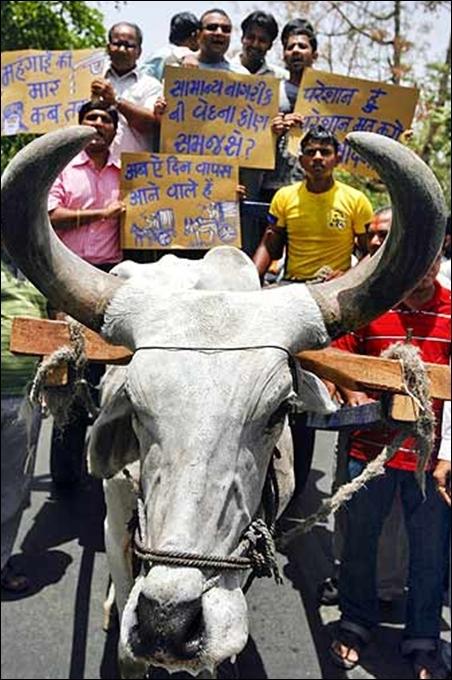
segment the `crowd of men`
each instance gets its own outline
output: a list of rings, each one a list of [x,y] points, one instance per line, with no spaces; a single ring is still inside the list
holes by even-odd
[[[319,52],[313,24],[303,17],[291,20],[280,30],[284,67],[268,63],[267,56],[280,32],[273,15],[256,10],[242,20],[241,51],[233,58],[227,57],[234,25],[225,11],[214,7],[198,18],[188,11],[176,15],[171,20],[168,45],[138,67],[144,35],[137,25],[121,21],[110,28],[106,47],[109,63],[104,73],[91,82],[91,98],[79,109],[79,124],[92,127],[97,135],[62,171],[50,191],[48,207],[51,222],[60,239],[79,256],[105,272],[126,257],[138,261],[150,258],[148,253],[120,250],[120,222],[126,208],[119,195],[121,152],[159,151],[159,128],[167,107],[162,86],[166,66],[227,71],[244,75],[272,76],[280,79],[279,112],[270,125],[277,142],[274,170],[240,168],[241,192],[248,200],[269,203],[266,220],[241,214],[243,250],[252,257],[263,282],[274,261],[284,261],[282,278],[297,283],[338,276],[352,266],[353,257],[363,258],[380,246],[390,227],[390,209],[375,214],[368,196],[335,178],[334,170],[340,162],[338,139],[321,125],[304,132],[297,157],[288,152],[288,132],[304,122],[294,109],[304,69],[314,65]],[[408,542],[407,612],[401,652],[410,658],[416,678],[446,677],[447,670],[441,662],[440,637],[441,610],[447,564],[450,491],[450,405],[435,404],[437,435],[427,471],[424,498],[415,477],[416,463],[413,441],[406,441],[388,463],[386,476],[373,480],[349,502],[338,573],[334,579],[341,617],[330,651],[335,664],[349,671],[359,663],[362,651],[378,623],[378,577],[376,563],[378,542],[387,516],[395,506],[399,521],[403,510]],[[8,369],[2,382],[2,462],[2,588],[15,592],[27,592],[31,575],[16,574],[9,560],[28,495],[38,424],[34,413],[32,429],[26,427],[22,415],[23,376],[31,374],[31,363],[10,356],[7,346],[13,314],[44,316],[43,300],[28,283],[20,280],[2,254],[2,357]],[[337,341],[337,348],[376,357],[396,339],[404,340],[410,327],[410,341],[420,349],[423,360],[447,365],[450,361],[450,224],[449,220],[448,264],[449,290],[437,280],[440,258],[414,291],[394,309],[356,333]],[[395,433],[356,431],[346,441],[344,479],[353,479]],[[54,431],[51,456],[77,458],[84,445],[88,420],[81,410],[63,432]],[[313,453],[313,436],[301,420],[294,432],[296,480],[296,496],[302,493],[310,467]],[[328,386],[340,403],[359,405],[379,395],[351,393],[339,386]],[[78,482],[77,463],[53,478],[62,488]],[[88,378],[96,385],[100,373],[94,372]],[[65,310],[46,310],[52,315]],[[394,506],[396,496],[403,502]]]

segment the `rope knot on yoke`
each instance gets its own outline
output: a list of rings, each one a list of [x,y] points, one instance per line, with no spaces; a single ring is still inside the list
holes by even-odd
[[[44,416],[52,415],[58,428],[63,430],[70,420],[72,406],[76,399],[80,400],[91,418],[95,419],[99,411],[91,396],[88,383],[84,377],[84,373],[87,362],[85,350],[85,341],[82,325],[73,319],[68,319],[68,327],[71,344],[61,347],[45,358],[38,366],[31,384],[29,395],[31,403],[39,405]],[[68,371],[68,385],[53,386],[45,385],[51,371],[62,365],[67,365]]]
[[[317,512],[304,519],[291,519],[296,526],[281,536],[278,540],[278,546],[284,547],[298,536],[309,531],[321,521],[326,521],[329,515],[338,511],[352,496],[369,482],[372,478],[385,473],[385,464],[392,458],[408,436],[416,438],[417,469],[415,474],[423,494],[425,494],[425,477],[424,472],[433,447],[435,436],[435,417],[429,393],[430,381],[418,348],[408,342],[397,342],[387,348],[381,355],[384,358],[399,360],[401,363],[405,392],[415,400],[419,407],[420,415],[414,423],[397,423],[397,430],[391,443],[385,446],[381,453],[374,459],[368,462],[364,470],[355,478],[351,482],[343,484],[332,497],[324,501]],[[389,425],[394,429],[394,421],[388,421]]]

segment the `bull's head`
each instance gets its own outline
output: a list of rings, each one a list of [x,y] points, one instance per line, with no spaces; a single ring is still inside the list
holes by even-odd
[[[363,325],[403,299],[427,271],[441,248],[446,212],[440,187],[429,169],[410,151],[393,141],[370,133],[352,133],[348,140],[379,172],[391,192],[394,219],[390,235],[377,255],[334,281],[310,286],[296,284],[265,291],[260,290],[256,273],[247,257],[232,248],[214,251],[205,258],[204,274],[190,286],[160,286],[158,274],[151,283],[141,276],[125,281],[97,270],[70,252],[51,230],[47,215],[47,192],[57,174],[94,134],[83,126],[46,135],[18,154],[5,173],[2,185],[3,242],[18,265],[52,303],[113,342],[126,345],[135,353],[127,370],[126,391],[140,453],[142,489],[147,515],[147,547],[165,552],[182,551],[199,554],[229,556],[237,546],[243,532],[258,509],[268,463],[283,428],[285,405],[295,390],[285,353],[320,348],[338,335]],[[211,589],[205,586],[212,573],[205,569],[156,566],[136,581],[124,612],[121,636],[125,653],[148,662],[196,672],[213,666],[242,649],[247,638],[246,607],[239,577],[225,571]],[[205,281],[217,269],[210,284]]]

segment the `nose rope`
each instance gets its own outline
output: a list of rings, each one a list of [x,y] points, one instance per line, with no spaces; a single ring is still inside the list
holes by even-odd
[[[274,531],[274,516],[277,511],[277,487],[275,477],[273,473],[273,457],[272,457],[264,489],[264,505],[270,508],[267,514],[269,525],[261,518],[254,519],[245,531],[239,544],[235,551],[230,556],[205,555],[183,551],[166,551],[149,549],[146,545],[146,520],[144,503],[137,484],[126,467],[123,472],[132,485],[137,498],[137,506],[127,526],[132,538],[131,542],[134,555],[142,562],[152,566],[158,564],[169,566],[189,567],[219,571],[252,571],[244,589],[246,592],[254,577],[274,576],[276,583],[282,583],[282,579],[277,561],[273,535]],[[219,573],[205,581],[203,593],[209,590],[217,584],[220,578]],[[267,498],[272,494],[272,499]],[[276,448],[274,454],[278,454]]]

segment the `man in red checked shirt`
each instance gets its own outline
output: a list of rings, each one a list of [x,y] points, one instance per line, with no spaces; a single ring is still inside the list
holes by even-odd
[[[440,630],[446,549],[450,520],[446,505],[438,492],[434,475],[440,438],[442,403],[434,402],[437,436],[426,474],[426,492],[423,496],[414,474],[417,463],[414,439],[408,438],[387,464],[385,474],[372,480],[347,503],[347,528],[339,575],[339,601],[341,619],[336,637],[329,650],[336,665],[349,670],[359,663],[361,649],[370,639],[372,630],[378,623],[378,608],[376,570],[378,541],[384,521],[390,510],[396,493],[400,492],[409,544],[409,575],[405,627],[401,653],[410,658],[416,678],[446,677],[439,667],[438,648]],[[423,361],[448,365],[450,360],[450,312],[451,294],[436,281],[440,263],[440,256],[413,292],[399,305],[363,328],[336,341],[333,346],[354,353],[377,356],[390,345],[410,337],[410,342],[420,348]],[[351,480],[359,475],[368,461],[374,459],[392,439],[396,432],[382,429],[352,432],[348,450],[348,472]],[[340,389],[344,403],[358,405],[372,400],[372,395]],[[385,235],[369,232],[369,251],[375,252]]]

